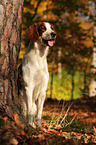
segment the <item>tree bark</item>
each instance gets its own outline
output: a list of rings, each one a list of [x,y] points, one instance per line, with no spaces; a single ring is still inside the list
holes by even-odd
[[[18,63],[18,59],[20,50],[21,42],[21,34],[22,16],[23,4],[23,0],[4,0],[0,1],[0,60],[1,64],[0,69],[0,101],[4,103],[4,104],[8,104],[10,101],[14,101],[17,95],[18,88],[17,86],[18,72],[17,74]]]

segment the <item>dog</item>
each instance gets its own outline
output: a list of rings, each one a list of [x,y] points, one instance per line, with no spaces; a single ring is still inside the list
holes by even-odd
[[[26,115],[28,119],[28,123],[34,127],[35,127],[34,121],[34,117],[36,117],[36,122],[37,122],[36,126],[41,126],[41,121],[43,106],[45,100],[47,87],[49,78],[48,68],[47,63],[47,56],[49,47],[52,47],[55,42],[56,37],[56,33],[54,30],[54,29],[53,25],[47,22],[37,22],[39,23],[35,23],[29,27],[26,31],[26,34],[30,41],[27,52],[26,52],[24,56],[21,64],[19,68],[19,82],[21,78],[23,83],[19,83],[19,93],[22,97],[23,110],[25,117]],[[22,93],[23,91],[23,95]]]

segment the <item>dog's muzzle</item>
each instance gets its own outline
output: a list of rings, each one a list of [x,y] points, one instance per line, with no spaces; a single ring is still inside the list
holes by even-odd
[[[55,42],[56,37],[56,33],[55,32],[51,32],[51,39],[45,40],[47,39],[42,39],[44,44],[46,44],[48,46],[52,47]]]

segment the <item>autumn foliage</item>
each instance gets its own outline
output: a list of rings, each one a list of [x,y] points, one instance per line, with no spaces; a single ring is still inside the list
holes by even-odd
[[[29,0],[24,3],[23,21],[22,28],[23,26],[22,37],[22,44],[19,59],[20,63],[22,59],[24,54],[27,49],[29,41],[26,36],[25,33],[26,28],[27,28],[35,22],[47,21],[53,24],[57,33],[56,44],[51,48],[50,48],[48,57],[49,71],[53,73],[58,77],[58,63],[60,62],[62,66],[62,69],[66,67],[67,73],[71,74],[71,76],[75,78],[75,75],[78,71],[78,74],[80,74],[81,79],[84,78],[82,83],[79,85],[82,87],[78,87],[80,94],[79,92],[79,97],[85,96],[89,94],[91,75],[91,59],[92,55],[93,39],[93,29],[94,9],[94,2],[92,1],[87,0],[86,2],[83,0],[79,1],[77,0],[74,2],[73,0],[69,2],[69,1],[64,0],[56,1],[49,0],[49,1],[42,0],[44,1],[38,0],[40,1],[29,1]],[[75,81],[73,78],[73,84],[68,84],[70,89],[71,88],[75,87]],[[58,58],[58,51],[60,47],[61,49],[61,55],[59,60]],[[53,83],[53,94],[56,94],[55,88]],[[54,58],[54,67],[52,64]],[[76,95],[73,95],[73,97],[76,98]],[[72,93],[70,97],[70,95],[68,97],[69,99],[72,95]],[[60,88],[60,85],[56,87]],[[70,94],[71,93],[69,92],[66,94]],[[70,81],[71,83],[72,79],[72,77]],[[75,91],[73,94],[76,94]],[[64,96],[64,93],[61,95]],[[59,99],[60,93],[59,96],[57,95]],[[78,78],[77,81],[79,82]],[[55,79],[54,82],[56,81]]]

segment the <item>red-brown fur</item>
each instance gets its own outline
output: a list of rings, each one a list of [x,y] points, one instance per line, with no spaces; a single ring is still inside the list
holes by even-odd
[[[42,30],[42,26],[44,26],[44,23],[42,22],[37,22],[39,23],[35,23],[29,27],[26,31],[26,36],[27,34],[28,38],[34,42],[37,42],[39,38],[39,34],[45,31]],[[39,31],[38,29],[39,27]],[[40,30],[40,28],[41,28],[41,29]]]

